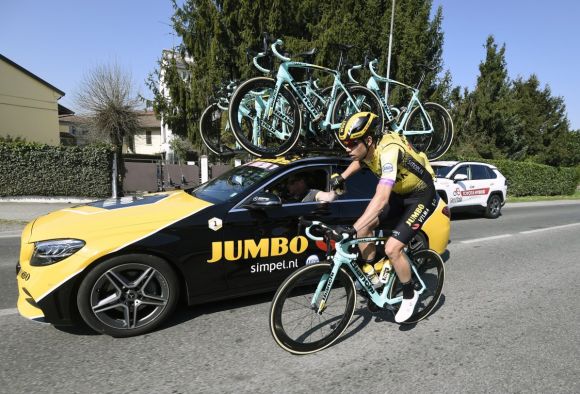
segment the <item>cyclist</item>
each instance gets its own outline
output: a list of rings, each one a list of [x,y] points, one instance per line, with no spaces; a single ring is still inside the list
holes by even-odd
[[[408,244],[435,209],[437,202],[436,192],[433,181],[434,173],[424,153],[418,153],[409,145],[404,136],[394,133],[381,134],[381,130],[377,130],[378,120],[375,114],[368,112],[361,112],[353,115],[343,122],[339,130],[339,137],[353,161],[342,174],[332,174],[331,183],[332,189],[341,189],[349,176],[366,166],[380,178],[374,195],[363,214],[354,224],[352,228],[342,229],[352,236],[364,237],[372,235],[375,228],[382,228],[387,220],[395,218],[396,224],[392,231],[392,235],[385,244],[385,252],[392,264],[403,288],[403,300],[394,320],[399,323],[404,322],[412,316],[419,295],[415,290],[408,256],[404,253],[404,247]],[[374,243],[360,244],[361,263],[375,263],[376,252]]]

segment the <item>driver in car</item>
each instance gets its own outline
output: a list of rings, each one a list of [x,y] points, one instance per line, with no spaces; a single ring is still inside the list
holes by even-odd
[[[332,202],[337,196],[335,191],[326,192],[316,189],[311,189],[308,184],[308,176],[305,172],[300,172],[289,175],[286,184],[286,192],[283,199],[285,203],[300,202]]]

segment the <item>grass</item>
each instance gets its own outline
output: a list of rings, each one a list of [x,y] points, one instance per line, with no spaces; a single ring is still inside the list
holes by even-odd
[[[0,218],[0,225],[6,225],[10,224],[19,225],[24,225],[28,223],[28,221],[17,220],[13,220],[3,219]]]
[[[517,197],[509,196],[509,189],[508,191],[507,203],[514,202],[527,202],[540,201],[563,200],[580,200],[580,190],[576,190],[576,192],[572,195],[547,196],[531,196]]]

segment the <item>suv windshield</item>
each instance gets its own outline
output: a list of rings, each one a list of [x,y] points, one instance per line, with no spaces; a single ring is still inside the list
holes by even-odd
[[[442,178],[447,176],[453,167],[453,166],[433,165],[432,166],[432,167],[435,172],[436,177]]]
[[[191,194],[196,197],[210,202],[217,203],[224,202],[247,190],[255,184],[260,181],[279,168],[279,164],[259,161],[255,161],[235,168],[204,184],[193,190]]]

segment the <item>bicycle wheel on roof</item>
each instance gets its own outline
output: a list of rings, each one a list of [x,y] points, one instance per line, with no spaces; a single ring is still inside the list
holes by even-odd
[[[423,106],[424,111],[418,106],[411,111],[403,129],[403,133],[414,148],[425,153],[429,160],[436,160],[446,153],[452,143],[454,132],[454,127],[451,117],[446,109],[439,104],[427,102]]]
[[[285,154],[297,143],[300,132],[301,124],[301,115],[296,100],[288,88],[282,87],[277,96],[273,98],[276,88],[276,81],[270,78],[258,77],[247,81],[235,91],[230,101],[229,114],[229,120],[234,135],[239,144],[250,153],[259,157],[273,157]]]

